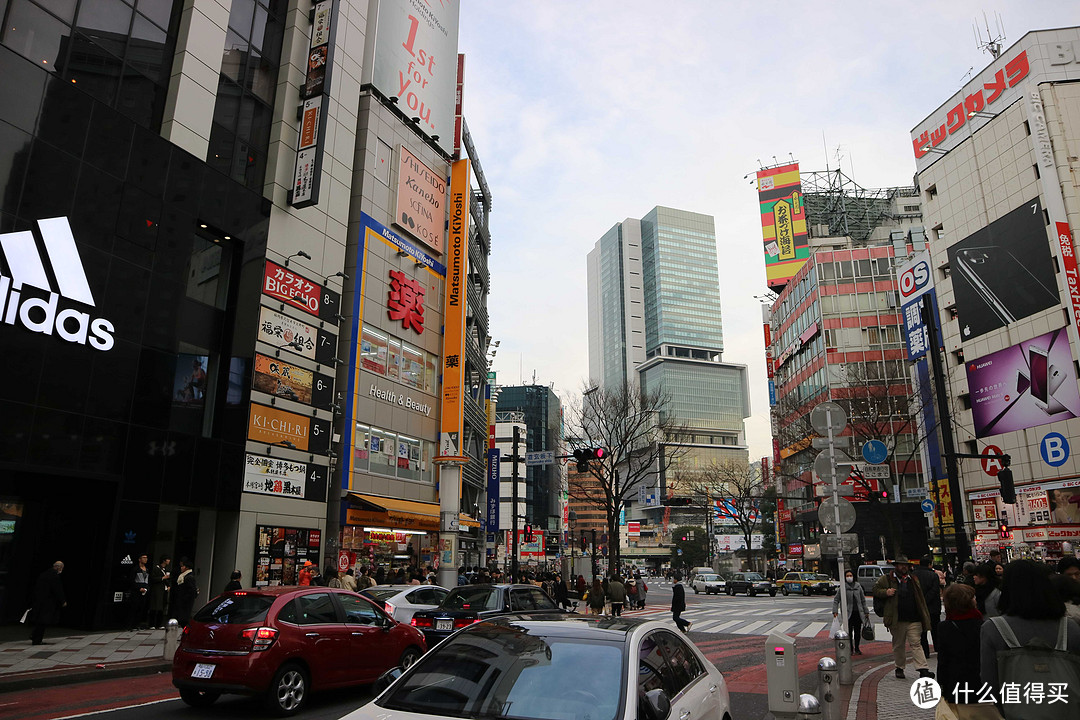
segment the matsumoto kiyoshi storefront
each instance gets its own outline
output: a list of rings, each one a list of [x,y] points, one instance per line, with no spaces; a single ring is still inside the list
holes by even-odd
[[[968,494],[975,530],[973,549],[976,560],[987,559],[991,550],[1002,548],[1009,549],[1011,557],[1060,558],[1065,550],[1064,542],[1080,547],[1080,478],[1066,479],[1016,487],[1016,505],[1004,505],[997,489],[972,492]],[[1001,539],[998,532],[1002,523],[1008,526],[1010,537]]]

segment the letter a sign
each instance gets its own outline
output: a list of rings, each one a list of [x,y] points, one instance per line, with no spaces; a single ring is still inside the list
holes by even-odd
[[[982,452],[983,457],[981,461],[982,468],[984,472],[992,477],[996,477],[1003,467],[1001,460],[994,455],[1000,456],[1002,453],[1001,449],[994,445],[988,445]]]

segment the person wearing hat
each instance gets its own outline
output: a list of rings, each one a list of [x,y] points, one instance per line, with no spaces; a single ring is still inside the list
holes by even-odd
[[[303,586],[310,586],[312,583],[314,564],[310,561],[305,561],[305,562],[298,575],[298,585]]]
[[[929,669],[921,643],[922,633],[930,630],[931,624],[924,594],[918,579],[911,572],[911,565],[907,557],[902,554],[894,560],[894,571],[880,576],[873,589],[873,597],[884,602],[884,625],[891,632],[895,667],[895,676],[899,679],[904,678],[907,650],[910,646],[915,667],[921,677],[933,678],[934,674]]]

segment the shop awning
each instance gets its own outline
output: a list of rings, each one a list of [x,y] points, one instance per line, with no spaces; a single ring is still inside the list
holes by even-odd
[[[349,507],[346,514],[347,525],[377,525],[393,529],[408,529],[435,532],[439,531],[440,508],[439,504],[354,493],[348,493]]]

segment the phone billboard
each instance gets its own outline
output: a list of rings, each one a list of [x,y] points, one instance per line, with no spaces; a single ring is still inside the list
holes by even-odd
[[[1041,201],[1036,197],[948,248],[948,256],[962,341],[966,341],[1015,322],[1061,303]]]
[[[1065,327],[965,363],[976,436],[980,438],[1047,424],[1080,416],[1080,393]]]

